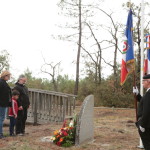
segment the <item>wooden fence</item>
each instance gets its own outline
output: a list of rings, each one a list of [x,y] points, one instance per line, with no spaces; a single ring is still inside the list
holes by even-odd
[[[29,89],[30,103],[31,103],[30,107],[28,111],[28,117],[27,121],[35,124],[39,123],[39,124],[43,123],[54,122],[61,122],[67,117],[72,116],[75,109],[75,102],[76,96],[74,95],[62,93],[58,92],[50,91],[35,89]]]

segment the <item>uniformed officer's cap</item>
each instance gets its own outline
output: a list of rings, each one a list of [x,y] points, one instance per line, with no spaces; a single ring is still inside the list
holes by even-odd
[[[150,79],[150,74],[146,74],[148,75],[143,76],[143,79]]]

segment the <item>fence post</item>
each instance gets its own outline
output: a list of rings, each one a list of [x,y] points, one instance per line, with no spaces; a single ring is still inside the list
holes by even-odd
[[[66,114],[66,99],[68,98],[64,97],[63,98],[63,121],[64,121]]]
[[[39,98],[39,93],[37,92],[38,93],[34,92],[34,117],[33,115],[34,119],[34,125],[37,125],[37,101]]]
[[[75,102],[76,98],[74,96],[73,98],[73,110],[75,110]]]

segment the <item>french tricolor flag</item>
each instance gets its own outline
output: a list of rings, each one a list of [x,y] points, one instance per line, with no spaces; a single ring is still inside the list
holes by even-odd
[[[135,69],[134,55],[133,40],[133,22],[132,15],[132,11],[131,8],[128,14],[127,23],[125,33],[125,38],[124,45],[122,53],[122,61],[121,68],[120,83],[122,85],[124,84],[129,74],[131,74]]]
[[[146,47],[145,50],[146,48],[145,53],[144,68],[144,74],[147,75],[145,74],[150,74],[150,34],[147,34],[146,37]]]

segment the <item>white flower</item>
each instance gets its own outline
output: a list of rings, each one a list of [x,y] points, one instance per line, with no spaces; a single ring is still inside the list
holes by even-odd
[[[73,127],[74,123],[72,119],[69,124],[69,127]]]

